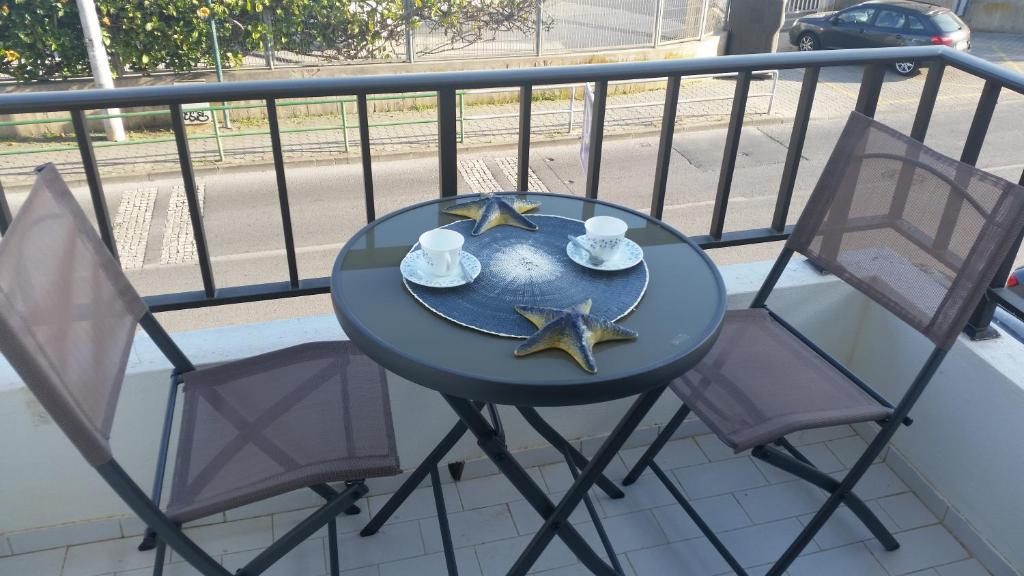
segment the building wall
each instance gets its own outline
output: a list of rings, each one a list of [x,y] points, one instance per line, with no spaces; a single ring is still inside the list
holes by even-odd
[[[1024,34],[1024,0],[970,0],[965,18],[966,22],[970,25],[973,30],[982,31]]]

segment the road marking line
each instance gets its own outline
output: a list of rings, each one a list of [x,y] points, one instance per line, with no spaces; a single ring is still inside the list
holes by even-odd
[[[198,258],[186,195],[181,185],[175,185],[170,198],[164,230],[160,262],[162,264],[184,264],[198,262]],[[198,197],[200,212],[204,212],[205,194],[205,185],[201,183],[198,187]]]
[[[1019,73],[1024,73],[1024,68],[1023,68],[1010,58],[1010,56],[997,46],[992,45],[992,49],[995,51],[1002,57],[1005,63]]]
[[[472,192],[500,192],[502,188],[482,159],[474,159],[472,160],[460,160],[458,163],[458,168],[464,179],[470,185]]]
[[[513,185],[513,188],[517,184],[518,176],[518,157],[505,157],[495,160],[502,172]],[[550,191],[532,168],[528,168],[528,191],[550,192]]]
[[[141,189],[125,191],[121,197],[117,213],[113,223],[115,239],[123,270],[137,270],[143,268],[153,212],[157,195],[157,188],[141,188]]]

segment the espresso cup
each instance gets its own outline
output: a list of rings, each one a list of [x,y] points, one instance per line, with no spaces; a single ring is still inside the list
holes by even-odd
[[[458,269],[464,238],[460,233],[445,228],[438,228],[422,233],[419,238],[419,242],[425,263],[429,272],[437,276],[449,276]]]
[[[605,260],[613,258],[618,252],[623,242],[628,226],[625,221],[611,216],[596,216],[585,221],[586,238],[592,255]]]

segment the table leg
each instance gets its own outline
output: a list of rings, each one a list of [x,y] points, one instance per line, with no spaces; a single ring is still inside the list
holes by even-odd
[[[536,561],[555,535],[560,534],[568,524],[567,519],[623,445],[662,394],[667,386],[663,386],[640,395],[620,422],[567,492],[552,514],[545,516],[545,521],[509,572],[509,576],[524,576]],[[469,428],[473,430],[472,423]]]
[[[526,500],[543,518],[550,519],[557,511],[555,505],[513,457],[498,437],[495,430],[469,401],[456,397],[445,395],[445,399],[477,438],[481,448],[499,469],[520,492]],[[617,572],[601,558],[568,521],[564,521],[567,515],[558,524],[549,526],[552,536],[557,533],[569,548],[592,573],[601,576],[617,576]],[[594,462],[592,461],[581,478],[593,474]]]
[[[573,446],[541,417],[533,407],[517,407],[524,419],[556,449],[568,458],[580,469],[584,469],[589,463],[588,459]],[[596,483],[610,498],[615,499],[623,498],[624,494],[616,485],[603,474],[597,477]]]

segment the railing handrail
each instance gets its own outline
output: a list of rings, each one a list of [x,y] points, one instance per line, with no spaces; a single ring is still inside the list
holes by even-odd
[[[655,61],[493,70],[438,72],[300,79],[249,81],[208,84],[188,84],[48,92],[14,93],[0,95],[0,114],[64,111],[120,107],[157,106],[216,101],[260,100],[300,96],[307,97],[431,91],[443,89],[471,89],[607,81],[684,76],[773,69],[792,69],[882,63],[901,59],[930,60],[951,59],[954,65],[980,71],[987,76],[996,76],[1009,88],[1024,93],[1024,75],[1015,74],[972,56],[961,54],[945,46],[910,47],[832,51],[769,53]]]

